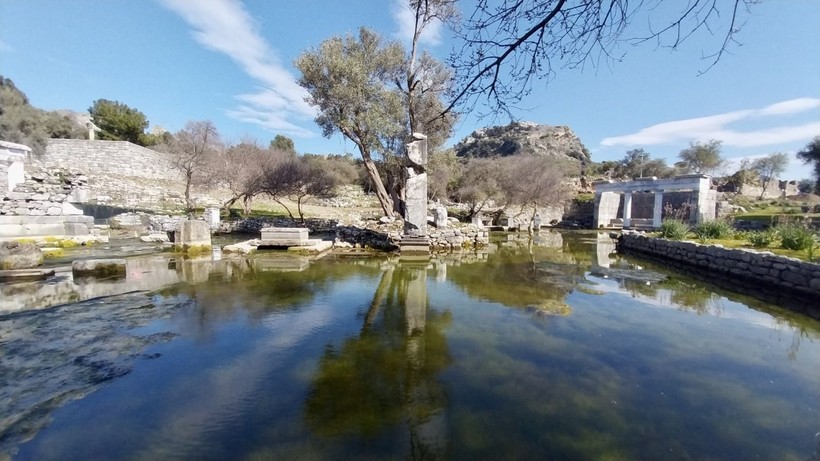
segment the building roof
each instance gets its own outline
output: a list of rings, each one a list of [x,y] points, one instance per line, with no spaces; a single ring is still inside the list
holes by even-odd
[[[21,150],[27,152],[31,152],[31,148],[25,145],[6,141],[0,140],[0,147],[8,149]]]

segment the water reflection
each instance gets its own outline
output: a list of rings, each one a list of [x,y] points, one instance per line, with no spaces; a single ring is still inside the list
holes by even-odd
[[[42,311],[0,316],[0,401],[11,403],[0,408],[0,451],[24,459],[479,459],[805,459],[811,452],[817,417],[820,325],[761,304],[766,313],[746,308],[751,302],[634,260],[614,255],[602,235],[546,233],[533,241],[502,235],[486,252],[445,255],[421,262],[384,258],[331,257],[316,261],[267,255],[218,261],[159,258],[140,269],[145,277],[163,281],[156,290],[66,304]]]
[[[403,262],[385,269],[364,320],[360,335],[345,340],[340,346],[327,345],[311,383],[305,407],[306,421],[314,432],[325,437],[353,436],[367,438],[393,431],[395,426],[407,428],[401,445],[408,446],[408,459],[440,459],[446,451],[446,396],[436,377],[450,362],[444,331],[450,323],[450,313],[430,311],[427,293],[427,263]]]

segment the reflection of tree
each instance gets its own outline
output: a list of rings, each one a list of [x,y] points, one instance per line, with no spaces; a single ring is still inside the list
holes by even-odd
[[[369,438],[394,429],[396,425],[405,424],[409,430],[409,458],[414,459],[435,459],[443,455],[443,409],[445,405],[445,395],[435,376],[450,363],[444,330],[451,320],[449,313],[427,312],[426,264],[418,267],[399,266],[385,271],[366,317],[360,336],[346,340],[340,347],[328,346],[320,361],[305,407],[307,423],[317,434],[328,437],[351,435]]]
[[[553,249],[531,246],[531,253],[526,251],[527,247],[515,248],[504,246],[497,253],[489,255],[485,264],[454,266],[448,272],[448,279],[463,289],[469,296],[503,304],[507,306],[533,309],[537,312],[556,315],[566,315],[570,313],[570,307],[564,301],[566,297],[583,279],[585,268],[575,263],[573,256]]]

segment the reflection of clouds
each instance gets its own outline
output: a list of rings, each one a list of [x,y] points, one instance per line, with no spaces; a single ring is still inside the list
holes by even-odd
[[[174,446],[197,447],[207,447],[209,434],[223,430],[233,424],[256,405],[254,396],[263,395],[257,390],[266,384],[271,371],[277,367],[277,357],[282,354],[290,353],[295,345],[310,338],[315,333],[343,317],[344,311],[331,309],[325,303],[316,303],[300,311],[291,311],[281,314],[273,314],[260,322],[266,331],[265,338],[248,352],[236,357],[226,365],[189,377],[189,382],[175,385],[180,395],[191,389],[197,389],[196,395],[188,394],[181,398],[186,402],[176,404],[173,412],[153,430],[156,435],[147,435],[146,439],[162,439],[164,443],[151,445],[164,452]],[[163,454],[150,449],[138,455],[137,459],[157,459]]]

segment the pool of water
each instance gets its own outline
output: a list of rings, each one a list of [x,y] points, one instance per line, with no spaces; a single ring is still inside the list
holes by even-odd
[[[487,252],[435,258],[431,261],[333,256],[315,260],[264,253],[249,259],[181,259],[165,254],[130,259],[127,280],[73,283],[81,296],[48,301],[39,283],[18,291],[34,299],[30,310],[0,315],[0,460],[275,459],[489,459],[636,460],[812,460],[820,419],[820,323],[649,265],[641,261],[610,255],[613,246],[604,234],[543,232],[532,245],[512,235],[499,235]]]

